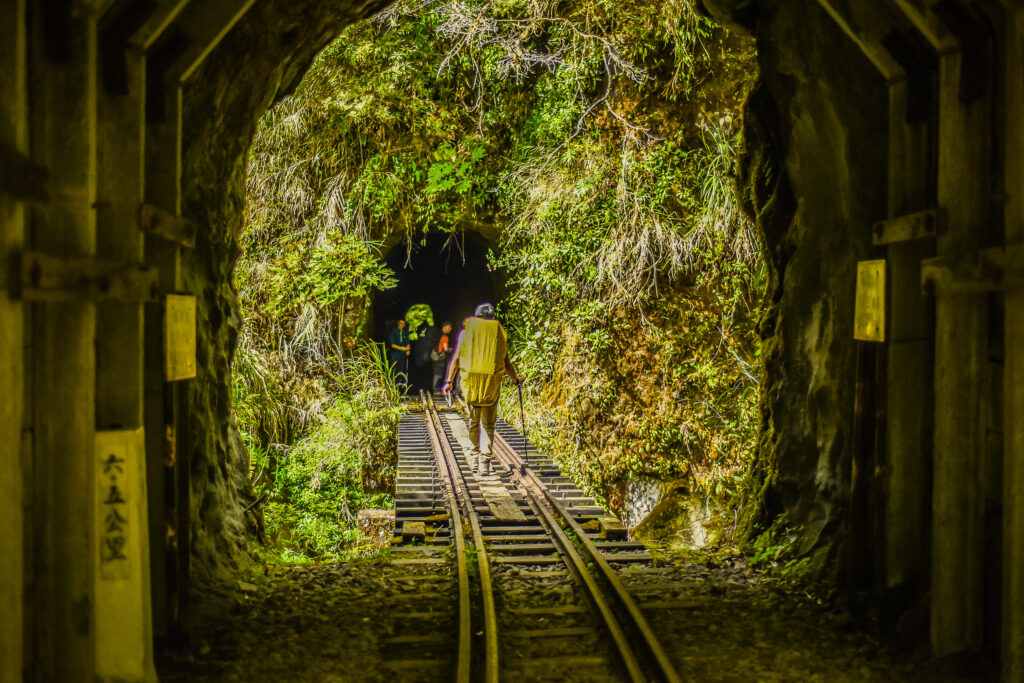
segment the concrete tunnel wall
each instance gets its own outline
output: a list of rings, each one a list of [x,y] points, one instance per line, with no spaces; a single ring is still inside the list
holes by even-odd
[[[765,325],[763,433],[756,473],[764,488],[762,522],[783,515],[822,572],[896,603],[910,632],[927,632],[937,654],[976,650],[1000,638],[1006,681],[1024,677],[1024,475],[1024,314],[1017,246],[1024,232],[1021,156],[1024,115],[1024,4],[1015,0],[935,3],[923,0],[705,0],[702,4],[724,22],[757,35],[762,78],[747,107],[741,185],[775,275],[774,304]],[[160,308],[144,293],[118,300],[104,288],[38,302],[14,285],[0,293],[0,482],[8,494],[1,501],[0,680],[106,679],[140,680],[153,678],[148,614],[134,607],[103,611],[152,589],[157,632],[187,625],[188,582],[214,579],[247,562],[249,528],[243,451],[230,420],[229,365],[239,323],[229,278],[241,219],[245,155],[257,120],[272,102],[294,86],[318,50],[349,24],[386,4],[338,2],[165,2],[145,16],[132,16],[127,2],[6,2],[0,18],[0,244],[5,282],[23,246],[56,257],[143,263],[159,268],[159,291],[195,293],[199,331],[195,380],[163,382]],[[93,565],[95,497],[95,432],[144,426],[152,559],[140,553],[131,582],[111,583]],[[851,339],[856,261],[884,256],[890,265],[890,342],[868,347]],[[944,233],[912,242],[873,245],[872,222],[932,209],[943,215]],[[160,208],[174,239],[138,231],[141,202]],[[933,266],[933,297],[920,297],[921,262],[934,254],[948,259]],[[1005,244],[982,268],[958,265],[957,256]],[[108,647],[138,622],[145,637],[116,656]],[[961,73],[992,76],[980,92]],[[856,407],[889,417],[886,422],[853,415]],[[986,613],[986,591],[1003,607]]]

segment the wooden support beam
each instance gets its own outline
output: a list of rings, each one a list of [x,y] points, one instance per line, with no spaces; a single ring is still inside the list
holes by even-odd
[[[875,222],[873,233],[873,244],[878,245],[884,245],[920,239],[933,238],[942,232],[943,228],[941,212],[935,208]]]
[[[196,228],[195,224],[186,218],[172,214],[151,204],[143,203],[139,210],[139,227],[143,232],[163,238],[189,248],[194,247],[195,242]]]
[[[992,88],[992,81],[995,75],[994,53],[991,47],[994,36],[987,17],[978,13],[977,9],[964,4],[959,0],[940,0],[932,6],[932,13],[938,16],[953,35],[961,52],[961,74],[959,97],[964,103],[988,97]]]
[[[931,608],[931,642],[937,656],[979,649],[983,641],[984,529],[983,471],[984,467],[983,387],[988,380],[988,298],[985,294],[951,293],[936,298],[935,391]],[[947,232],[937,238],[937,254],[946,258],[980,250],[990,239],[985,230],[991,225],[992,103],[989,97],[964,103],[960,95],[965,60],[961,52],[947,52],[940,59],[939,79],[938,170],[938,204],[947,210]]]
[[[607,540],[628,540],[628,531],[621,521],[616,517],[604,516],[597,519],[600,526],[600,538]]]
[[[158,296],[158,270],[144,264],[94,260],[89,257],[57,257],[33,251],[27,251],[22,254],[20,269],[20,290],[15,298],[30,301],[155,301]]]
[[[118,0],[103,13],[99,26],[99,52],[102,80],[105,93],[115,95],[127,95],[129,91],[129,78],[126,52],[130,36],[140,27],[155,8],[155,3],[150,0]]]
[[[97,673],[100,680],[155,681],[151,587],[150,526],[147,490],[147,468],[143,422],[144,402],[143,379],[144,358],[142,301],[105,301],[97,306],[96,369],[96,427],[106,432],[97,434],[97,448],[107,444],[124,452],[128,508],[122,511],[128,522],[123,553],[131,570],[126,576],[112,576],[108,563],[97,561],[95,628]],[[123,37],[119,37],[118,53],[123,71],[123,94],[115,94],[107,87],[98,96],[97,257],[123,263],[142,262],[144,235],[138,228],[138,208],[143,199],[145,103],[145,64],[141,51],[123,49]],[[106,522],[109,506],[101,506],[95,522]],[[109,453],[99,452],[97,463],[100,476]],[[154,286],[160,273],[149,267]],[[101,538],[101,550],[107,541]]]
[[[5,493],[0,499],[0,578],[0,653],[0,681],[22,681],[27,668],[22,663],[26,643],[31,643],[26,607],[31,571],[26,577],[26,556],[30,557],[31,534],[26,533],[25,510],[31,499],[27,464],[31,462],[30,439],[24,437],[25,404],[25,313],[23,305],[9,296],[5,287],[0,292],[0,445],[0,490]],[[15,196],[23,192],[4,194],[10,188],[10,157],[26,159],[29,146],[29,124],[27,29],[27,0],[5,2],[0,10],[0,65],[5,75],[0,81],[0,153],[0,226],[0,283],[11,279],[8,271],[24,244],[28,211],[26,205]]]
[[[953,254],[926,260],[922,264],[922,292],[936,295],[1011,291],[1024,288],[1024,243],[1003,247],[989,248],[962,254]]]
[[[34,588],[32,597],[33,661],[25,664],[37,680],[94,680],[95,675],[93,532],[94,499],[92,450],[95,430],[95,371],[96,305],[88,300],[38,303],[30,306],[32,340],[27,354],[32,366],[31,407],[33,485],[32,528]],[[32,162],[49,169],[51,200],[46,206],[33,208],[28,246],[65,258],[91,258],[96,250],[96,150],[98,68],[96,19],[90,12],[73,13],[51,26],[45,9],[30,14],[30,36],[46,36],[43,42],[32,40],[30,62]]]
[[[906,73],[902,67],[883,45],[884,37],[897,26],[893,16],[888,13],[882,3],[868,3],[851,0],[817,0],[823,8],[872,63],[886,81],[891,82],[906,78]]]
[[[156,0],[154,7],[146,19],[132,34],[129,38],[129,43],[145,52],[149,50],[163,35],[174,22],[184,8],[188,5],[190,0]]]
[[[1003,582],[1001,600],[1003,605],[1001,658],[1004,681],[1024,681],[1024,290],[1008,291],[1005,296],[1004,437],[1003,470]],[[1004,234],[1007,244],[1024,244],[1024,160],[1020,151],[1024,148],[1024,6],[1009,15],[1003,26],[1006,83],[1004,116],[1005,182]]]
[[[169,82],[167,76],[168,72],[189,46],[189,38],[178,29],[174,28],[162,35],[160,40],[146,54],[146,118],[148,123],[157,123],[174,122],[180,119],[180,88],[174,82]],[[169,160],[163,158],[162,164],[168,166]]]
[[[421,522],[407,522],[403,523],[401,534],[402,544],[415,543],[423,543],[425,538],[425,523]]]
[[[189,39],[189,45],[171,67],[168,71],[169,84],[180,84],[186,82],[225,36],[254,4],[256,0],[225,0],[217,3],[205,2],[192,2],[176,17],[175,24]]]
[[[907,75],[908,87],[906,93],[899,98],[899,107],[904,113],[905,124],[912,125],[926,123],[933,114],[933,85],[937,71],[937,56],[926,40],[914,27],[905,30],[890,32],[882,41],[884,47],[902,67]],[[897,116],[900,111],[892,110],[890,116]]]
[[[144,339],[147,352],[144,359],[145,423],[149,500],[151,512],[151,558],[155,636],[160,637],[180,637],[188,616],[190,524],[189,475],[186,450],[177,446],[187,438],[187,420],[183,417],[184,395],[180,385],[165,381],[164,336],[164,306],[160,303],[148,303],[145,307]],[[168,92],[164,87],[166,66],[155,71],[147,58],[147,121],[152,122],[149,97],[154,91],[166,96],[167,104],[159,123],[145,126],[145,174],[144,201],[173,215],[181,214],[181,192],[182,89],[176,85]],[[161,291],[174,292],[185,290],[179,250],[163,238],[138,231],[144,238],[145,263],[159,269]]]
[[[895,6],[899,8],[906,17],[926,38],[933,47],[941,53],[949,52],[958,49],[955,39],[948,29],[930,9],[935,0],[892,0]]]
[[[889,331],[885,376],[886,404],[884,508],[885,586],[892,598],[883,607],[883,619],[895,621],[905,612],[918,608],[927,588],[931,506],[930,483],[933,425],[934,301],[919,294],[920,263],[935,254],[935,240],[892,241],[888,242],[886,257],[889,265],[888,327]],[[912,74],[908,81],[889,85],[888,215],[898,224],[931,204],[935,178],[934,157],[929,151],[935,121],[928,93],[915,93],[915,78]],[[920,116],[905,116],[915,97],[925,106]],[[874,239],[912,231],[883,227],[880,236],[876,225]],[[930,78],[924,84],[930,89]]]
[[[48,173],[45,168],[32,163],[27,157],[12,145],[0,142],[0,191],[17,200],[38,204],[44,204],[49,201],[47,186]]]

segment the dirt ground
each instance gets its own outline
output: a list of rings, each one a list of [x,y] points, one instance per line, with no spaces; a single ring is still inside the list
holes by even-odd
[[[393,654],[386,640],[408,628],[397,615],[414,610],[454,609],[454,581],[443,565],[394,566],[382,558],[347,563],[269,567],[263,576],[204,591],[195,608],[196,630],[188,647],[158,653],[161,681],[397,681],[405,678],[384,665]],[[674,604],[672,609],[645,609],[645,614],[685,681],[985,681],[985,669],[930,661],[919,654],[894,652],[882,644],[884,636],[867,634],[856,620],[799,588],[748,567],[741,557],[703,557],[692,554],[670,556],[655,570],[634,569],[623,576],[639,603]],[[447,629],[446,623],[424,628]]]

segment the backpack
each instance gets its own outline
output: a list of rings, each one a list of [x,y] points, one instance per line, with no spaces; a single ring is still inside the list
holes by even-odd
[[[434,360],[434,354],[440,335],[440,329],[432,326],[427,328],[417,341],[415,350],[417,366],[423,366],[428,360]]]
[[[441,340],[445,335],[442,334],[435,344],[430,353],[430,357],[432,361],[436,362],[444,360],[447,356],[447,354],[441,350]]]

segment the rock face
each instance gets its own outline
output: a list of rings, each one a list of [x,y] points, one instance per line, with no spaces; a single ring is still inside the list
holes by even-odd
[[[191,417],[189,452],[191,475],[193,573],[198,581],[213,578],[248,561],[247,545],[255,537],[254,520],[246,520],[245,508],[253,501],[247,476],[247,456],[232,420],[230,401],[230,363],[240,327],[236,298],[231,283],[231,271],[238,254],[237,240],[242,220],[246,155],[258,120],[269,107],[298,83],[316,53],[350,24],[383,7],[384,2],[293,2],[270,0],[252,8],[205,63],[185,97],[183,117],[184,138],[182,153],[183,197],[182,212],[200,225],[195,248],[182,264],[186,287],[197,295],[198,321],[198,375],[190,384],[187,413]]]
[[[721,20],[744,25],[757,36],[762,79],[747,103],[744,118],[746,147],[741,160],[741,183],[746,210],[755,218],[774,279],[773,303],[762,326],[764,363],[761,442],[755,467],[763,498],[747,509],[747,523],[770,524],[782,515],[785,525],[799,527],[797,551],[817,556],[814,566],[836,568],[837,542],[849,499],[856,361],[852,327],[857,260],[871,258],[870,224],[884,216],[886,201],[887,97],[885,84],[874,68],[818,4],[779,1],[707,3]]]
[[[731,534],[734,529],[722,529],[722,518],[717,512],[709,508],[706,500],[693,494],[685,484],[679,482],[662,487],[662,494],[641,520],[630,529],[631,538],[645,540],[655,540],[679,547],[701,548],[716,542]]]

